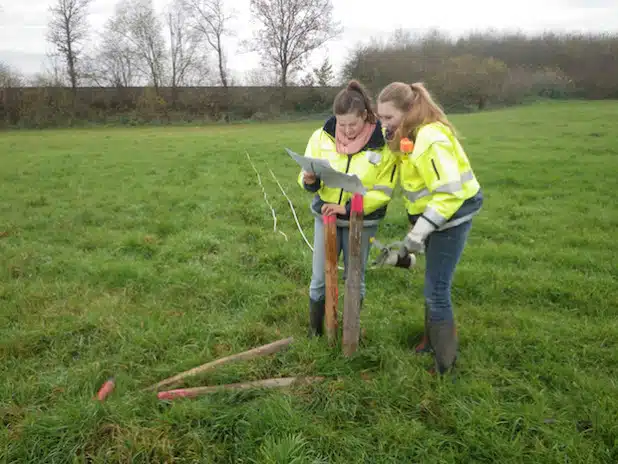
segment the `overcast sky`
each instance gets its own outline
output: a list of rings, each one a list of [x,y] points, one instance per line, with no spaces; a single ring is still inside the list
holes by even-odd
[[[333,0],[335,18],[342,23],[344,31],[340,39],[331,43],[327,49],[316,52],[312,60],[317,63],[328,54],[337,70],[351,48],[358,42],[365,42],[372,37],[385,38],[396,28],[423,30],[434,28],[456,35],[473,30],[484,30],[489,29],[531,32],[540,32],[544,30],[565,31],[595,31],[618,32],[618,0],[520,0],[505,2],[499,7],[505,10],[499,14],[496,0],[451,0],[429,1],[391,0],[380,2],[365,0]],[[27,74],[40,71],[49,47],[45,38],[48,16],[48,6],[56,0],[0,0],[0,59]],[[236,54],[238,40],[250,37],[252,28],[249,11],[249,0],[223,0],[237,12],[234,23],[238,38],[228,41],[229,67],[234,75],[239,76],[244,72],[259,66],[259,57],[254,54]],[[92,0],[90,20],[95,41],[96,33],[113,13],[117,0]],[[154,0],[155,6],[161,12],[170,0]]]

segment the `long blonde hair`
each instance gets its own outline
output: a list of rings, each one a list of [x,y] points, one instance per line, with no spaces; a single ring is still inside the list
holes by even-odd
[[[414,141],[416,140],[418,129],[425,124],[436,122],[440,122],[446,126],[452,131],[453,135],[457,136],[455,128],[450,122],[442,109],[434,100],[430,93],[421,82],[411,84],[407,84],[402,82],[393,82],[384,88],[380,93],[378,97],[378,102],[383,103],[391,102],[397,109],[405,113],[404,119],[389,142],[390,149],[399,151],[400,140],[407,137]]]

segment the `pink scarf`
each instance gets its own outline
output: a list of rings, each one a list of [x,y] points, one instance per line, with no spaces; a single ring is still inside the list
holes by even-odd
[[[337,153],[344,154],[354,154],[360,152],[370,139],[376,126],[376,124],[365,123],[364,127],[358,135],[354,139],[350,139],[343,134],[336,125],[335,133],[336,147]]]

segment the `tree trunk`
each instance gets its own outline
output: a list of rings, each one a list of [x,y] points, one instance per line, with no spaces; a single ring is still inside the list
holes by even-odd
[[[71,83],[71,87],[74,94],[76,93],[77,81],[75,67],[75,58],[73,55],[72,45],[71,40],[69,35],[69,39],[67,42],[67,54],[66,58],[68,67],[69,77]]]
[[[283,67],[282,68],[282,72],[280,81],[281,83],[281,87],[285,89],[287,86],[287,66]]]
[[[66,12],[65,11],[64,25],[64,29],[66,41],[66,56],[65,56],[67,64],[70,82],[74,96],[76,92],[77,82],[75,70],[75,57],[73,53],[73,37],[71,31],[69,20],[66,16]]]
[[[218,62],[221,82],[223,87],[228,88],[228,83],[223,61],[224,61],[222,45],[221,44],[221,38],[219,35],[217,38],[217,46]]]

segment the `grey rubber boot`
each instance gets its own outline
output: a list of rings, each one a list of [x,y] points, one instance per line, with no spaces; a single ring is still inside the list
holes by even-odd
[[[315,301],[311,299],[309,301],[309,311],[310,327],[309,336],[322,336],[324,332],[325,304],[325,300]]]
[[[451,370],[455,365],[457,359],[458,339],[457,341],[456,327],[454,321],[450,320],[451,321],[429,322],[428,326],[429,330],[429,341],[434,351],[435,365],[435,371],[441,375]]]

